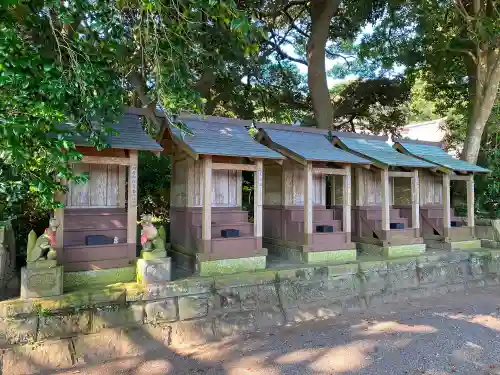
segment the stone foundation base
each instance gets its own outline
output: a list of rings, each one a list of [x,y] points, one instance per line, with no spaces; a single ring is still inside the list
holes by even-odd
[[[360,243],[356,243],[357,249],[363,254],[375,255],[379,255],[390,258],[412,256],[417,256],[426,252],[426,244],[414,244],[394,246],[381,246],[372,244]]]
[[[64,272],[64,290],[75,290],[87,287],[102,286],[119,283],[134,282],[136,279],[136,267],[135,265],[127,267],[94,270],[71,272]]]
[[[343,263],[353,261],[355,261],[357,257],[357,253],[356,249],[347,249],[345,250],[323,251],[319,251],[302,253],[302,258],[304,262],[309,264],[328,263],[336,262]]]
[[[29,268],[23,267],[21,270],[21,299],[57,296],[63,294],[63,266],[57,266],[56,267],[46,268]]]
[[[171,280],[171,258],[151,258],[149,259],[138,259],[137,264],[137,283],[145,285],[150,284],[161,283],[166,282]]]
[[[487,239],[481,239],[481,247],[484,248],[489,248],[496,249],[500,248],[500,243],[496,241]]]
[[[451,251],[456,250],[479,249],[483,246],[481,240],[454,241],[443,241],[430,239],[424,241],[429,249]]]
[[[282,246],[267,241],[263,241],[263,245],[268,249],[268,255],[276,259],[279,259],[295,263],[301,263],[303,260],[303,253],[301,249]]]
[[[266,268],[266,256],[257,256],[253,257],[228,259],[205,261],[198,261],[196,267],[197,273],[201,276],[208,276],[241,272],[262,270]]]
[[[476,249],[480,249],[481,247],[481,240],[466,240],[468,241],[464,241],[450,242],[451,248],[451,250],[455,250]]]

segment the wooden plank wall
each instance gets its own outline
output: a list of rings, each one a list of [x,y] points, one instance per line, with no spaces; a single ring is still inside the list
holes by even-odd
[[[438,175],[434,175],[429,172],[425,171],[420,171],[419,178],[420,176],[420,205],[433,204],[442,204],[442,176]]]
[[[282,165],[264,165],[264,205],[282,205]]]
[[[288,160],[283,163],[284,183],[285,184],[284,189],[285,196],[284,203],[285,206],[304,206],[304,179],[305,175],[304,171],[304,167],[294,162]],[[326,176],[322,175],[313,175],[312,205],[326,205]],[[269,177],[266,173],[265,178]]]
[[[120,169],[118,165],[91,164],[79,163],[73,166],[75,174],[88,173],[89,177],[88,181],[84,184],[78,184],[70,182],[68,188],[68,192],[65,199],[66,207],[75,208],[104,207],[118,207],[120,203],[119,200],[120,195],[119,172],[124,173],[124,169]]]
[[[232,207],[241,206],[242,198],[242,172],[231,170],[212,170],[212,207]],[[203,204],[203,169],[201,160],[195,160],[193,164],[194,169],[192,178],[193,182],[191,188],[193,196],[193,207],[201,207]],[[183,175],[175,182],[181,185],[182,181],[186,181],[186,176]],[[187,169],[187,165],[176,166],[176,173],[182,168]],[[186,193],[185,185],[178,189]],[[186,200],[178,202],[186,206]]]
[[[185,207],[187,202],[186,196],[187,194],[186,187],[188,172],[188,159],[178,160],[174,161],[174,166],[175,170],[174,177],[172,185],[171,198],[171,207]]]
[[[372,169],[354,168],[352,176],[352,188],[354,199],[353,204],[360,206],[379,206],[381,202],[380,169]],[[389,191],[390,205],[399,204],[411,204],[411,178],[395,178],[389,177]],[[335,189],[337,196],[337,191],[341,194],[339,187],[342,187],[341,179],[336,180]],[[342,201],[335,197],[335,204],[341,204]]]
[[[360,168],[356,168],[355,171],[356,179],[355,177],[356,189],[356,206],[379,206],[381,203],[381,196],[380,173],[380,169],[371,169],[369,170]]]

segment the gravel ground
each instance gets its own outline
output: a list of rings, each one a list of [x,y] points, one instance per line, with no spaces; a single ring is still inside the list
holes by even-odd
[[[116,374],[139,375],[194,375],[199,374],[216,375],[271,375],[314,374],[371,375],[386,374],[405,375],[500,374],[500,290],[496,288],[453,293],[442,297],[388,305],[356,315],[344,315],[337,318],[318,322],[303,323],[292,327],[284,327],[196,347],[155,350],[139,357],[117,359],[102,365],[89,366],[51,372],[55,374],[79,374],[106,375]]]

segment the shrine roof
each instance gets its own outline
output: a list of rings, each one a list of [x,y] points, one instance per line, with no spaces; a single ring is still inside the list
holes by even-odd
[[[127,113],[122,115],[118,122],[106,125],[116,131],[116,134],[110,134],[103,137],[103,142],[107,144],[112,148],[132,150],[151,151],[156,152],[164,149],[145,132],[142,126],[142,120],[141,116]],[[59,133],[63,133],[66,139],[73,141],[78,146],[87,146],[91,147],[92,143],[88,141],[89,133],[76,131],[73,124],[67,123],[59,127]]]
[[[176,118],[175,121],[179,127],[169,127],[170,131],[176,143],[180,142],[187,146],[191,151],[199,155],[208,155],[274,159],[284,159],[280,154],[266,147],[255,140],[249,133],[249,129],[252,125],[251,121],[220,117],[208,116],[203,117],[190,115],[184,115]]]
[[[256,124],[260,131],[266,142],[271,142],[270,146],[275,148],[279,151],[281,149],[307,161],[315,161],[334,162],[348,164],[372,164],[369,160],[345,151],[334,146],[327,138],[327,133],[314,128],[298,127],[288,125],[262,124]]]
[[[449,154],[442,148],[440,144],[428,142],[408,140],[399,140],[395,143],[394,147],[398,149],[422,160],[424,160],[457,172],[487,173],[491,171],[487,169],[458,159]]]

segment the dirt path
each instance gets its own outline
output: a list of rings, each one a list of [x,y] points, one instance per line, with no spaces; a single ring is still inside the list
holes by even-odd
[[[195,347],[180,348],[164,347],[146,352],[144,355],[119,359],[103,364],[83,364],[72,369],[45,371],[54,374],[73,374],[106,375],[116,374],[139,375],[194,375],[199,374],[216,375],[272,375],[311,374],[374,375],[383,374],[406,375],[500,374],[500,290],[490,289],[470,290],[466,293],[459,292],[443,297],[389,305],[359,314],[340,317],[319,322],[304,323],[294,327],[285,327]]]

